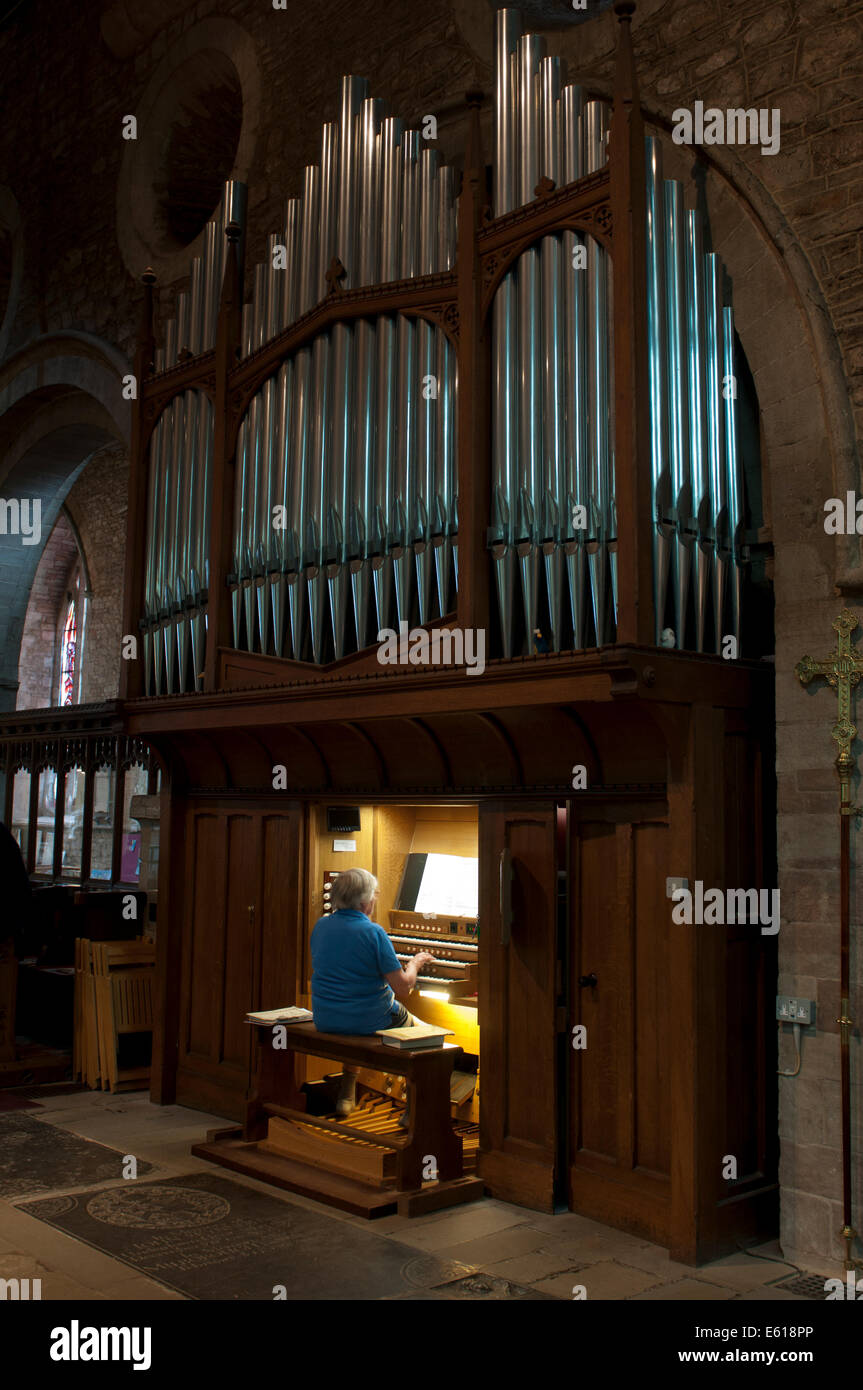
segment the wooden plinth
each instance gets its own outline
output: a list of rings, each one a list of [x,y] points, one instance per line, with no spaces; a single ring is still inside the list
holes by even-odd
[[[413,1192],[400,1192],[393,1187],[375,1188],[341,1175],[337,1175],[283,1156],[266,1152],[255,1142],[244,1141],[239,1137],[215,1139],[208,1136],[208,1142],[192,1146],[192,1154],[288,1191],[292,1191],[355,1215],[371,1219],[395,1213],[410,1217],[477,1199],[483,1195],[483,1182],[475,1177],[466,1177],[440,1182],[431,1182]]]

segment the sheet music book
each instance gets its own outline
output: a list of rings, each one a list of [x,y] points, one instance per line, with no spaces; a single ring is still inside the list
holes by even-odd
[[[312,1020],[313,1015],[310,1010],[297,1006],[288,1006],[270,1011],[250,1012],[246,1015],[248,1021],[259,1023],[274,1023],[278,1022],[295,1023]]]

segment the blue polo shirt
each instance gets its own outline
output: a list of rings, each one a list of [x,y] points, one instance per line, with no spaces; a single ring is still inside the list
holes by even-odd
[[[390,1026],[399,1007],[384,975],[402,968],[387,933],[360,911],[341,909],[317,920],[311,935],[312,974],[311,984],[313,1017],[316,1028],[324,1032],[365,1035]]]

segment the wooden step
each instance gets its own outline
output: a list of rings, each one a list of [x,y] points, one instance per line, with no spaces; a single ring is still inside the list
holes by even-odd
[[[310,1165],[273,1153],[261,1152],[259,1143],[229,1139],[210,1143],[193,1145],[191,1152],[196,1156],[286,1190],[295,1192],[347,1212],[369,1219],[396,1213],[399,1194],[392,1188],[375,1188],[343,1176],[325,1172]]]

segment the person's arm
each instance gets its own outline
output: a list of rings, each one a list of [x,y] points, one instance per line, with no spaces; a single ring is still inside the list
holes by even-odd
[[[431,953],[423,951],[411,958],[406,965],[398,970],[387,973],[385,977],[395,996],[402,1003],[406,1003],[416,984],[418,974],[422,966],[434,959]]]

